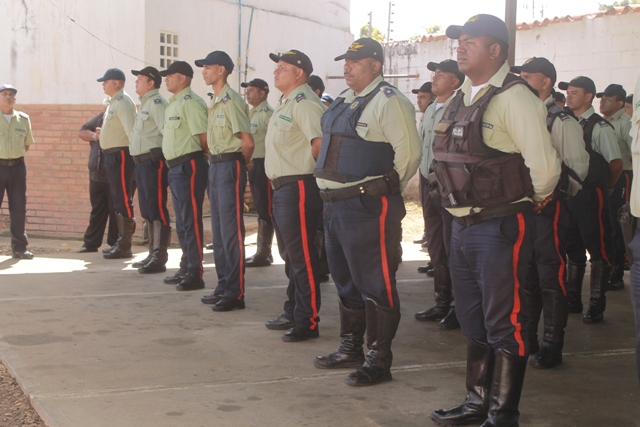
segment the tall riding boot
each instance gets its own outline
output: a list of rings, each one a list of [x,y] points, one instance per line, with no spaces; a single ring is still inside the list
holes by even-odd
[[[258,222],[257,245],[256,252],[252,257],[246,259],[245,262],[246,267],[257,267],[270,266],[273,260],[271,249],[274,231],[273,225],[270,224],[263,220],[259,219]]]
[[[414,317],[418,320],[425,321],[438,321],[444,318],[449,311],[452,299],[452,287],[450,274],[448,266],[439,264],[434,264],[434,289],[435,305],[425,311],[415,313]]]
[[[540,347],[538,336],[539,323],[542,310],[542,296],[539,288],[537,289],[524,289],[526,311],[529,318],[529,322],[527,327],[529,338],[529,354],[535,354],[539,351]]]
[[[589,307],[586,314],[584,315],[583,320],[586,323],[597,323],[603,320],[603,315],[606,305],[606,298],[605,294],[608,278],[611,270],[611,266],[605,266],[604,261],[601,260],[591,261],[591,268],[590,287],[591,289]]]
[[[466,385],[467,393],[465,401],[460,405],[447,409],[442,409],[432,412],[430,417],[436,423],[440,425],[455,426],[479,423],[486,420],[489,408],[489,392],[493,369],[493,349],[486,343],[482,343],[472,339],[467,339],[467,364]]]
[[[568,305],[566,296],[561,291],[548,289],[542,290],[542,299],[544,314],[544,334],[542,346],[539,352],[531,358],[530,363],[532,367],[537,368],[548,369],[562,363],[562,352],[564,340],[564,330],[567,324],[568,316]]]
[[[490,404],[488,418],[480,427],[518,427],[519,410],[518,410],[527,364],[528,358],[515,355],[503,349],[496,349],[494,352],[495,363],[491,385],[490,394]]]
[[[612,268],[611,273],[609,277],[607,289],[610,290],[619,290],[623,289],[625,285],[624,282],[624,270],[625,262],[624,257],[620,260],[616,261]]]
[[[110,252],[103,255],[104,259],[113,259],[128,258],[132,257],[131,244],[132,236],[135,231],[136,226],[135,219],[122,216],[121,214],[117,214],[117,220],[120,236],[113,250]]]
[[[150,262],[153,257],[154,251],[154,247],[157,243],[154,240],[154,223],[160,223],[157,221],[152,222],[150,221],[146,221],[146,230],[149,236],[148,240],[148,244],[149,250],[147,257],[141,261],[135,262],[132,265],[133,268],[139,268],[145,265]]]
[[[145,265],[139,268],[138,272],[142,274],[146,274],[162,272],[166,272],[166,265],[168,258],[168,250],[171,240],[171,227],[162,225],[161,221],[153,221],[153,232],[152,238],[154,242],[153,255],[151,260]]]
[[[569,261],[568,266],[567,290],[568,292],[568,304],[570,313],[582,313],[583,309],[582,296],[582,285],[585,273],[586,266],[584,265],[575,264]]]
[[[365,309],[347,309],[339,299],[340,323],[341,327],[340,336],[341,343],[338,349],[327,356],[317,356],[313,363],[317,368],[326,369],[351,368],[360,368],[364,363],[365,359],[363,351],[364,335],[366,328],[366,324]]]
[[[348,385],[358,387],[375,385],[392,379],[390,368],[391,368],[393,356],[391,349],[392,340],[395,336],[399,323],[401,315],[398,307],[383,307],[379,305],[371,299],[367,299],[365,303],[365,310],[367,329],[367,345],[369,350],[365,358],[364,365],[356,371],[349,374],[345,380]]]

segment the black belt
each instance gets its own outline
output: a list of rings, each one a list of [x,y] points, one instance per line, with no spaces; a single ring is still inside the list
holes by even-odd
[[[368,195],[372,197],[382,197],[391,194],[391,191],[385,178],[378,178],[360,184],[338,189],[330,189],[320,190],[321,199],[325,202],[333,202],[350,198],[363,195]]]
[[[271,183],[272,189],[277,190],[286,184],[314,177],[312,174],[306,174],[304,175],[294,175],[286,176],[274,179],[270,181]]]
[[[533,206],[531,202],[521,202],[497,207],[485,208],[478,213],[462,217],[453,217],[456,222],[464,226],[471,226],[487,220],[503,217],[520,213],[531,212],[533,211]]]
[[[199,157],[202,157],[203,152],[201,151],[196,151],[170,160],[166,160],[167,166],[170,168],[181,164],[191,160],[196,159]]]
[[[149,160],[157,161],[161,161],[165,160],[162,149],[161,147],[156,147],[150,149],[149,153],[141,154],[143,155],[132,156],[133,160],[136,165]]]
[[[21,158],[11,159],[0,159],[0,166],[13,166],[20,165],[24,164],[24,157],[19,157]]]
[[[113,154],[123,150],[129,151],[129,148],[127,147],[114,147],[116,148],[112,148],[104,150],[103,151],[104,154],[107,155]]]
[[[151,153],[148,153],[144,154],[136,156],[132,156],[132,158],[135,164],[137,165],[146,161],[151,160],[152,160],[152,156]]]
[[[231,153],[209,154],[209,160],[210,164],[215,163],[223,162],[227,161],[244,160],[244,156],[242,152],[235,152]]]

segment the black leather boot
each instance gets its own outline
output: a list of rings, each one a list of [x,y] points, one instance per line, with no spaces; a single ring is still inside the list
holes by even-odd
[[[607,281],[611,270],[611,266],[605,266],[604,261],[601,260],[591,261],[591,268],[590,287],[591,289],[589,307],[583,318],[583,322],[588,323],[597,323],[602,321],[606,305],[606,298],[605,294],[607,285]]]
[[[480,427],[518,427],[519,412],[518,408],[527,365],[527,357],[521,357],[508,352],[503,349],[495,349],[494,356],[495,363],[491,385],[490,394],[490,402],[488,418]]]
[[[455,307],[456,306],[452,305],[451,306],[446,316],[440,321],[438,325],[440,329],[452,330],[460,328],[460,324],[457,318]]]
[[[266,221],[259,219],[258,222],[257,245],[256,252],[253,256],[246,259],[245,262],[246,267],[257,267],[270,266],[273,260],[271,249],[274,231],[273,225],[267,223]]]
[[[561,291],[546,289],[542,291],[542,298],[544,314],[544,334],[542,346],[539,351],[531,358],[530,363],[533,368],[548,369],[552,368],[562,363],[562,352],[564,340],[564,330],[567,324],[568,316],[568,304],[567,299]]]
[[[136,228],[136,223],[134,218],[130,218],[117,214],[116,217],[120,236],[112,251],[102,255],[106,259],[113,259],[128,258],[132,257],[131,244],[132,237]]]
[[[582,296],[582,287],[586,266],[575,264],[569,261],[567,270],[568,274],[567,283],[569,313],[582,313],[583,309]]]
[[[415,313],[414,317],[418,320],[423,321],[439,321],[445,317],[449,311],[452,299],[452,290],[451,279],[448,266],[442,265],[434,264],[434,287],[435,305],[427,310]]]
[[[437,425],[452,426],[459,426],[471,424],[477,424],[486,420],[489,407],[489,391],[493,368],[493,349],[486,343],[482,343],[469,338],[467,341],[467,364],[466,385],[467,393],[465,401],[460,405],[447,409],[442,409],[432,412],[430,417]]]
[[[624,272],[625,268],[624,267],[625,262],[622,258],[621,262],[617,262],[612,268],[611,273],[609,277],[607,289],[615,291],[623,289],[625,285],[624,280]]]
[[[364,335],[366,328],[365,309],[347,309],[339,299],[340,324],[341,326],[340,337],[341,343],[338,349],[327,356],[317,356],[314,361],[314,365],[318,368],[323,369],[358,368],[364,364],[365,359],[363,351]]]
[[[345,381],[348,385],[357,387],[370,386],[378,384],[392,379],[392,375],[390,370],[393,357],[391,349],[392,340],[395,336],[399,323],[401,315],[398,307],[383,307],[379,305],[371,299],[367,299],[365,303],[365,310],[367,330],[367,345],[369,350],[365,358],[365,361],[362,367],[356,371],[348,375]]]
[[[159,223],[158,221],[150,222],[145,220],[146,227],[146,231],[149,235],[148,241],[149,240],[148,245],[149,251],[147,256],[145,259],[132,263],[132,268],[138,268],[142,267],[148,263],[153,258],[154,244],[154,223]]]
[[[154,221],[153,224],[149,223],[153,233],[151,239],[154,243],[152,259],[146,264],[138,269],[139,274],[148,274],[162,272],[166,272],[166,263],[168,259],[168,250],[171,240],[171,227],[162,225],[161,221]]]
[[[542,296],[539,288],[535,289],[525,289],[524,292],[525,297],[524,306],[527,314],[529,318],[529,322],[527,327],[529,338],[529,353],[534,354],[538,352],[540,348],[538,333],[539,323],[542,310]],[[527,281],[530,279],[527,276]]]
[[[426,231],[424,231],[422,237],[418,239],[413,240],[413,243],[416,244],[421,244],[427,241],[427,235]]]

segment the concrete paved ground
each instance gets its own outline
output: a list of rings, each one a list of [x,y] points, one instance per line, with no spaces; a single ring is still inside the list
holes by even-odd
[[[214,313],[198,299],[212,290],[215,274],[211,251],[205,252],[205,291],[179,293],[161,282],[164,274],[140,276],[127,261],[104,260],[100,254],[58,253],[20,261],[0,256],[0,354],[49,426],[85,427],[210,426],[430,426],[429,412],[461,402],[464,396],[465,340],[459,331],[440,331],[435,325],[416,322],[412,315],[432,302],[433,281],[415,272],[426,256],[415,245],[405,244],[405,257],[398,274],[403,316],[394,346],[394,381],[370,388],[351,388],[342,383],[347,371],[321,371],[312,367],[313,356],[330,352],[337,346],[339,325],[334,284],[322,284],[321,338],[306,343],[282,343],[279,332],[264,329],[263,322],[281,313],[285,286],[281,260],[276,266],[247,270],[247,309],[228,313]],[[547,371],[528,369],[521,407],[521,426],[562,427],[640,426],[640,390],[635,379],[633,323],[628,291],[611,292],[604,323],[585,326],[577,314],[570,317],[563,367]],[[33,240],[31,246],[78,248],[81,242]],[[177,268],[179,250],[171,250],[170,273]],[[145,255],[144,247],[136,247],[139,258]],[[0,244],[8,244],[8,238],[0,237]],[[249,246],[246,253],[252,254],[255,246]]]

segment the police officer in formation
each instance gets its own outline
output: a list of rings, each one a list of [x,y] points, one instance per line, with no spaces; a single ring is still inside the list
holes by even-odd
[[[16,99],[17,89],[9,84],[3,84],[0,88],[0,111],[4,117],[0,119],[0,208],[6,191],[9,204],[11,243],[12,257],[20,259],[33,259],[33,254],[27,250],[28,240],[25,229],[26,221],[26,203],[27,199],[26,186],[26,168],[24,157],[30,146],[34,143],[29,116],[22,112],[14,110]]]
[[[105,113],[102,128],[97,129],[96,136],[100,142],[100,146],[105,156],[105,162],[112,199],[116,216],[119,236],[116,244],[112,247],[103,251],[103,257],[109,259],[132,258],[131,241],[136,228],[132,196],[135,165],[129,152],[130,140],[136,117],[136,107],[131,97],[124,91],[124,87],[126,79],[123,70],[112,68],[106,71],[103,77],[97,79],[98,82],[102,82],[104,92],[109,96],[109,104]]]
[[[250,162],[255,147],[250,131],[248,107],[240,95],[231,88],[227,82],[228,76],[233,72],[234,64],[228,54],[222,51],[213,51],[203,59],[195,61],[196,66],[203,68],[202,75],[206,84],[211,86],[214,93],[209,111],[207,139],[209,151],[208,192],[210,204],[214,256],[218,283],[213,293],[201,301],[212,306],[213,311],[223,312],[245,308],[244,296],[245,292],[245,250],[244,245],[245,231],[243,215],[244,211],[244,194],[247,177],[247,166]]]
[[[142,274],[156,273],[166,271],[166,263],[168,259],[168,249],[171,238],[171,230],[169,213],[167,207],[167,169],[162,151],[163,132],[167,102],[159,92],[162,81],[159,71],[150,66],[138,71],[132,69],[132,75],[137,76],[136,83],[136,92],[140,98],[140,109],[137,114],[133,130],[131,134],[130,153],[136,166],[136,179],[138,190],[138,196],[141,216],[147,220],[149,236],[149,252],[146,258],[131,265]]]
[[[528,359],[527,319],[521,308],[525,296],[523,290],[533,249],[532,234],[535,228],[534,210],[539,211],[550,201],[560,175],[560,164],[545,125],[546,109],[525,81],[509,73],[508,59],[509,33],[505,23],[495,16],[482,14],[471,17],[463,26],[449,26],[445,32],[449,38],[458,39],[457,58],[459,70],[468,77],[447,108],[435,130],[433,170],[436,174],[443,204],[453,216],[449,264],[456,303],[456,311],[463,333],[468,337],[467,358],[467,397],[461,405],[432,412],[431,417],[436,423],[447,425],[482,423],[482,427],[518,426],[518,407]]]
[[[352,43],[344,54],[336,57],[335,61],[344,60],[344,75],[349,88],[340,95],[322,117],[322,144],[314,172],[324,203],[324,218],[325,240],[330,270],[338,291],[340,316],[340,346],[334,353],[316,358],[315,366],[322,369],[343,368],[358,368],[347,376],[346,383],[352,386],[369,386],[391,380],[392,351],[391,347],[400,319],[400,303],[397,292],[395,274],[397,267],[394,250],[405,208],[401,193],[408,181],[416,172],[420,157],[420,141],[415,125],[415,111],[413,105],[403,94],[383,80],[382,69],[384,58],[382,46],[372,39],[362,38]],[[369,353],[363,354],[364,330]]]

